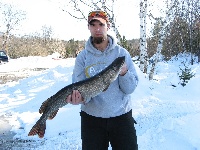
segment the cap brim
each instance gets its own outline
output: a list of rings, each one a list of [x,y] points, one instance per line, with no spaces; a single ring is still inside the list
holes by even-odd
[[[89,23],[93,20],[97,20],[104,24],[106,24],[106,20],[102,18],[98,17],[93,17],[90,21],[89,19]]]

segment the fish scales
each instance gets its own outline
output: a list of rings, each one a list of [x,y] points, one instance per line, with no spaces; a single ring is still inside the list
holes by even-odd
[[[43,138],[45,133],[46,125],[46,120],[49,119],[53,119],[56,115],[59,109],[67,104],[66,100],[67,96],[71,94],[73,90],[78,90],[81,94],[84,100],[86,100],[96,96],[107,89],[112,82],[116,79],[119,73],[119,72],[125,61],[125,56],[124,56],[116,58],[108,67],[107,66],[104,70],[92,77],[69,85],[65,87],[60,90],[55,94],[42,103],[41,108],[40,106],[39,113],[42,114],[42,115],[36,123],[32,128],[29,133],[28,136],[33,136],[37,134],[41,138]]]

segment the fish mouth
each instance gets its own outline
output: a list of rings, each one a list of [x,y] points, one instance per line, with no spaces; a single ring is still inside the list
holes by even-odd
[[[120,71],[124,64],[124,62],[119,66],[114,66],[114,70],[116,71]]]

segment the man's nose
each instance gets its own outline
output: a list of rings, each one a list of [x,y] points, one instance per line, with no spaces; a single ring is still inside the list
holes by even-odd
[[[100,30],[98,26],[96,29],[96,31],[99,31]]]

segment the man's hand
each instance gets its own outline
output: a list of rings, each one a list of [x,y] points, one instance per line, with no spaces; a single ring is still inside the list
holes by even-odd
[[[128,69],[126,64],[125,62],[121,69],[119,74],[122,76],[123,76],[127,73]]]
[[[77,104],[83,103],[84,99],[83,98],[78,90],[73,90],[72,94],[71,94],[66,98],[66,102],[74,105],[79,105]]]

